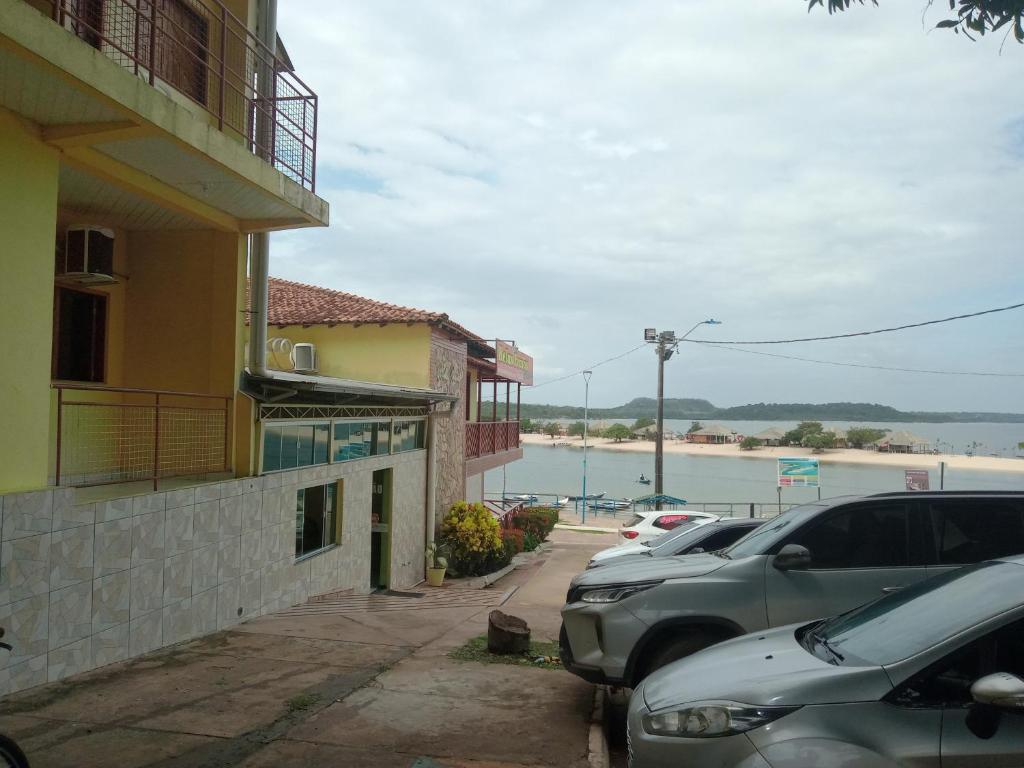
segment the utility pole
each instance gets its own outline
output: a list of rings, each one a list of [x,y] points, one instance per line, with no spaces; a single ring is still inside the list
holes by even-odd
[[[657,410],[655,464],[655,488],[656,502],[655,507],[657,511],[662,511],[662,501],[660,497],[664,494],[663,477],[664,408],[664,364],[674,353],[678,347],[679,342],[687,338],[694,330],[702,325],[719,325],[720,321],[709,319],[697,323],[684,334],[677,339],[674,331],[663,331],[659,333],[653,328],[646,328],[644,332],[644,338],[646,342],[656,344],[656,352],[658,360]]]
[[[666,347],[669,335],[674,339],[674,332],[664,332],[658,336],[657,346],[658,366],[656,439],[655,464],[655,494],[659,497],[656,502],[656,510],[661,511],[662,503],[660,497],[663,493],[663,446],[664,424],[664,363],[672,353],[672,349]]]
[[[589,383],[593,371],[587,370],[582,372],[585,382],[585,411],[583,441],[583,469],[582,492],[582,507],[581,524],[586,524],[587,498],[587,455],[588,433]]]

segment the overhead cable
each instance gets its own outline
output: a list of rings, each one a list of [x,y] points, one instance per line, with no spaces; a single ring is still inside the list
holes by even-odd
[[[730,351],[811,363],[847,367],[899,372],[941,375],[1017,378],[1024,378],[1024,373],[1015,373],[980,371],[962,371],[931,369],[922,369],[886,366],[823,360],[745,349],[731,346],[721,346],[716,343],[709,343],[704,346]]]
[[[688,338],[679,340],[688,343],[711,345],[757,345],[780,344],[841,339],[887,333],[960,320],[1017,309],[1024,307],[1024,302],[1007,306],[916,323],[865,331],[814,337],[776,340],[725,341],[692,339]]]
[[[588,367],[561,377],[533,385],[532,389],[544,386],[569,379],[582,374],[583,372],[620,359],[646,346],[646,341],[622,353],[593,364]]]

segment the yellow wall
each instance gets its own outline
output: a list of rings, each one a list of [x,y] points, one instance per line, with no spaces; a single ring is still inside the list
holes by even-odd
[[[244,257],[244,239],[238,234],[204,231],[136,231],[128,234],[128,250],[131,270],[126,293],[124,375],[124,386],[229,395],[235,390],[241,358],[240,342],[242,317],[238,298],[240,262]]]
[[[49,391],[53,300],[54,244],[58,180],[58,161],[55,152],[41,143],[11,114],[0,109],[0,158],[4,158],[0,179],[0,228],[4,238],[0,253],[0,315],[4,352],[0,360],[0,420],[5,438],[0,441],[0,493],[41,488],[46,485],[47,475]]]
[[[319,375],[369,382],[423,388],[430,388],[430,326],[421,323],[412,325],[366,325],[357,327],[342,325],[331,327],[320,325],[307,327],[289,326],[282,329],[274,326],[268,327],[268,338],[286,338],[293,342],[306,342],[315,344],[319,354]],[[290,371],[290,364],[285,355],[278,355],[277,361],[268,352],[268,367]]]

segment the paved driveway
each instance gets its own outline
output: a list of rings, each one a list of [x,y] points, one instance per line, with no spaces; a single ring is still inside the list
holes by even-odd
[[[0,704],[0,730],[20,741],[34,768],[257,766],[342,766],[351,767],[430,766],[585,766],[593,688],[565,672],[449,660],[447,652],[486,630],[486,615],[495,604],[530,621],[536,639],[557,638],[558,614],[569,578],[614,537],[555,531],[552,551],[486,590],[418,589],[424,596],[331,596],[177,647],[8,698]]]

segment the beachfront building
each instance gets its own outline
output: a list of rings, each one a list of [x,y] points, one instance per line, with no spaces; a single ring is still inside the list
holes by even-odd
[[[825,434],[830,434],[833,438],[833,448],[848,448],[848,443],[847,439],[848,435],[847,430],[837,427],[829,427],[824,430]]]
[[[270,278],[268,310],[268,365],[279,373],[267,384],[265,413],[280,413],[275,385],[287,388],[291,382],[315,382],[293,397],[297,403],[332,390],[338,395],[332,411],[319,411],[337,433],[345,419],[375,419],[373,430],[391,429],[392,443],[413,439],[421,452],[401,459],[416,464],[390,474],[394,496],[419,500],[417,523],[409,522],[405,529],[422,551],[425,520],[437,522],[456,500],[483,501],[483,472],[522,458],[518,415],[521,386],[532,383],[532,359],[508,343],[486,341],[443,314],[389,304],[335,290]],[[412,564],[394,554],[396,549],[413,552],[412,544],[401,547],[392,539],[393,569],[410,568],[408,578],[422,579],[422,557]],[[412,430],[416,437],[396,437],[401,429]],[[432,489],[421,488],[423,477]]]
[[[1,606],[12,654],[3,654],[0,693],[20,690],[223,628],[334,586],[338,577],[318,557],[298,562],[295,498],[282,491],[315,484],[299,470],[269,479],[254,476],[254,403],[242,393],[247,243],[258,232],[328,224],[328,205],[314,193],[316,96],[301,82],[277,41],[265,0],[169,0],[159,3],[0,0],[0,202],[6,241],[0,252],[0,324],[6,331],[5,365],[0,376],[0,415],[7,438],[0,442]]]
[[[707,425],[696,431],[688,434],[687,438],[689,442],[705,444],[723,444],[735,442],[737,434],[736,431],[717,423],[713,423]]]
[[[763,446],[780,446],[785,435],[785,431],[777,427],[770,427],[752,436],[755,439]]]
[[[881,452],[898,453],[927,453],[930,449],[930,444],[928,440],[903,430],[889,433],[884,437],[872,444]]]

